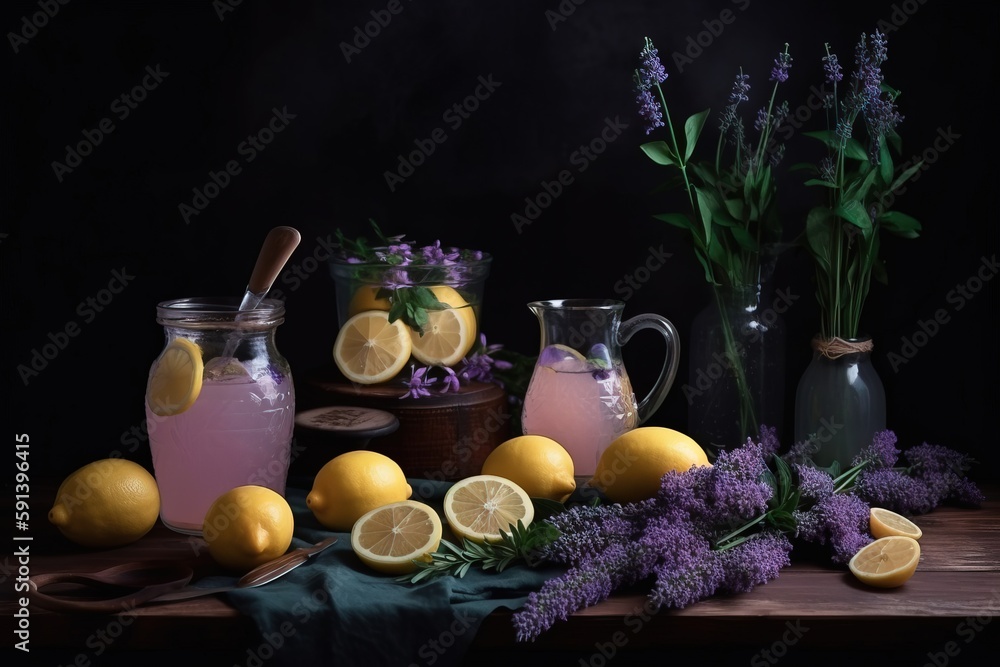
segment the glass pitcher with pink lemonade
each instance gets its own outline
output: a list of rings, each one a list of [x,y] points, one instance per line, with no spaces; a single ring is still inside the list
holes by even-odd
[[[622,322],[624,302],[616,300],[581,299],[533,301],[527,305],[538,319],[541,330],[541,348],[526,393],[522,410],[522,426],[525,434],[545,435],[560,443],[572,456],[576,475],[592,475],[605,448],[617,437],[643,423],[660,407],[672,384],[679,364],[679,339],[676,329],[668,319],[656,314],[640,314]],[[661,333],[667,344],[666,355],[660,374],[653,387],[641,402],[637,400],[622,361],[621,349],[638,330],[653,329]]]

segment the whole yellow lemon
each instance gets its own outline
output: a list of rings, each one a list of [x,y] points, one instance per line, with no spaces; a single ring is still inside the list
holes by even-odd
[[[212,557],[222,566],[244,572],[284,554],[291,543],[294,526],[294,517],[290,506],[284,497],[271,489],[256,485],[244,485],[232,489],[219,496],[207,511],[203,524],[202,533]]]
[[[391,503],[409,499],[412,491],[400,466],[390,458],[380,453],[364,450],[356,450],[341,454],[326,463],[315,476],[313,486],[306,499],[307,505],[321,524],[331,530],[347,532],[361,516],[372,510]]]
[[[71,473],[59,487],[54,504],[48,514],[48,519],[71,541],[86,547],[107,548],[122,546],[136,541],[145,535],[156,523],[160,509],[160,497],[155,478],[142,466],[126,459],[110,458],[92,462]]]
[[[700,445],[684,433],[664,427],[639,427],[623,434],[614,440],[602,454],[590,484],[602,490],[611,501],[619,503],[636,502],[655,496],[659,489],[662,476],[670,471],[686,471],[693,466],[711,466],[707,456]]]
[[[524,435],[509,439],[500,444],[488,455],[483,464],[481,474],[493,475],[505,478],[516,483],[531,497],[550,499],[563,503],[576,488],[573,460],[565,448],[555,440],[542,435]]]

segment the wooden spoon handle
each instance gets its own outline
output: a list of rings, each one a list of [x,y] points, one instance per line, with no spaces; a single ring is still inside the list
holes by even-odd
[[[256,294],[266,293],[301,240],[301,234],[294,228],[287,226],[280,226],[272,229],[268,234],[262,247],[246,290]]]

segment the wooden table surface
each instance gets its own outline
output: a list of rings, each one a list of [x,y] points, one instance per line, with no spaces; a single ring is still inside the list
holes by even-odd
[[[642,591],[627,592],[572,616],[532,643],[516,643],[508,610],[499,611],[484,619],[466,664],[543,664],[547,665],[664,664],[719,664],[850,664],[977,665],[1000,649],[1000,623],[992,622],[1000,608],[1000,488],[986,487],[988,500],[981,509],[942,508],[915,519],[923,530],[920,565],[914,577],[900,589],[882,590],[862,586],[844,569],[825,566],[820,559],[801,555],[774,581],[747,594],[710,599],[681,610],[646,612]],[[137,608],[120,616],[51,613],[29,605],[31,664],[81,666],[170,662],[201,657],[210,664],[255,665],[249,650],[261,643],[252,622],[229,605],[221,595]],[[128,560],[180,560],[193,566],[197,577],[220,572],[198,542],[158,525],[136,544],[109,551],[88,551],[68,543],[46,520],[32,523],[32,542],[13,542],[14,548],[29,543],[31,574],[68,570],[95,571]],[[4,558],[2,614],[15,622],[17,562],[13,555]],[[24,658],[8,634],[6,649],[13,656]],[[35,494],[33,507],[47,507],[48,500]]]

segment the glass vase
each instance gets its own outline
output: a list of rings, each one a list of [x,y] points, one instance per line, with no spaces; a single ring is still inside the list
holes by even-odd
[[[688,433],[713,456],[741,445],[748,437],[757,438],[761,424],[776,428],[779,439],[784,418],[784,399],[785,333],[781,313],[787,309],[788,299],[763,297],[762,283],[713,287],[713,299],[694,319],[691,328],[688,383],[682,389],[688,404]]]
[[[807,449],[812,452],[813,462],[825,468],[838,461],[841,470],[846,469],[857,454],[872,442],[873,434],[886,428],[886,405],[884,387],[871,361],[872,344],[870,338],[826,340],[818,338],[813,340],[814,355],[799,381],[795,402],[795,443],[809,442]]]

